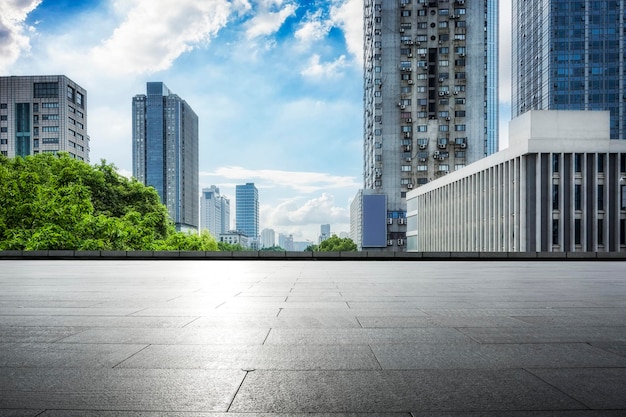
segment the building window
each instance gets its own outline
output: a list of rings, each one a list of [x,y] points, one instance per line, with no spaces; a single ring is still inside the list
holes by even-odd
[[[59,103],[57,102],[43,102],[45,103],[41,103],[41,107],[44,108],[57,108],[59,107]]]
[[[459,124],[461,125],[455,125],[455,131],[464,131],[466,130],[466,126],[463,124]]]
[[[552,189],[552,209],[554,210],[558,210],[559,208],[559,185],[557,184],[553,184]]]
[[[58,93],[59,87],[57,82],[43,82],[39,83],[33,83],[33,94],[34,98],[58,98]]]
[[[553,173],[558,173],[559,171],[559,161],[560,159],[558,154],[553,154],[552,157],[552,169]]]
[[[559,243],[559,220],[557,219],[553,219],[552,222],[552,244],[554,245],[558,245]]]
[[[417,131],[420,132],[427,132],[427,125],[418,125],[417,127]]]
[[[604,210],[604,185],[600,184],[597,187],[597,200],[598,210]]]
[[[598,245],[603,245],[604,243],[604,219],[598,219],[597,222],[597,241]]]
[[[72,102],[74,102],[75,92],[75,91],[72,87],[68,85],[67,88],[67,99]]]
[[[577,210],[581,210],[582,208],[582,187],[580,184],[576,184],[574,188],[574,209]]]
[[[622,185],[621,188],[621,208],[622,210],[626,209],[626,185]]]
[[[597,172],[599,173],[603,173],[605,172],[604,155],[602,154],[598,154],[597,157]]]
[[[7,103],[0,103],[0,109],[7,109],[8,107],[7,108]]]
[[[577,245],[581,245],[582,240],[581,237],[581,219],[575,219],[574,224],[574,243]]]
[[[411,172],[411,165],[402,165],[401,167],[401,171],[404,172]]]
[[[42,132],[57,132],[59,131],[59,127],[57,126],[44,126],[41,128]]]
[[[445,172],[449,171],[449,165],[447,164],[440,164],[438,167],[438,171]]]
[[[582,172],[582,155],[583,154],[578,153],[574,154],[574,169],[576,173],[578,173]]]

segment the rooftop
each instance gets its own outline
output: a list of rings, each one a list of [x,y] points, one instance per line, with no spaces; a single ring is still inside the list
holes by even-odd
[[[0,416],[158,416],[218,416],[257,413],[279,414],[332,413],[334,417],[355,416],[621,416],[626,414],[626,275],[623,261],[595,260],[419,261],[229,260],[0,260]]]

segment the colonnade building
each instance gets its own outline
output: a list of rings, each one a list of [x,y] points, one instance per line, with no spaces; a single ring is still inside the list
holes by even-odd
[[[525,113],[510,122],[510,147],[414,190],[407,195],[407,251],[573,252],[626,252],[626,141],[611,140],[610,111],[544,111],[534,110]]]

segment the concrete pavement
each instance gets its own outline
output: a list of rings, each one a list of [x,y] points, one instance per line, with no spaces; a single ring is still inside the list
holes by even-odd
[[[231,261],[0,260],[0,416],[118,416],[122,417],[299,415],[366,416],[626,416],[626,270],[624,262],[548,261],[465,262],[461,261]]]

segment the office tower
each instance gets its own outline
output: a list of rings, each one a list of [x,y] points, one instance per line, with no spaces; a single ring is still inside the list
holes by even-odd
[[[89,138],[87,134],[87,91],[64,75],[51,75],[49,76],[14,76],[0,77],[0,154],[10,157],[33,155],[40,153],[51,153],[66,152],[75,159],[89,161]]]
[[[318,243],[320,243],[327,239],[331,236],[331,229],[330,224],[323,224],[321,225],[320,226],[320,234]]]
[[[211,187],[202,189],[200,204],[200,209],[201,217],[200,221],[201,229],[205,229],[209,231],[213,237],[218,237],[222,233],[230,231],[230,200],[226,197],[221,195],[218,187],[211,185]]]
[[[364,189],[386,196],[387,219],[375,220],[387,224],[385,247],[377,246],[380,250],[402,251],[406,233],[406,192],[493,153],[498,150],[497,37],[498,0],[438,0],[401,0],[395,1],[365,0],[364,15]]]
[[[279,236],[279,246],[283,248],[287,251],[294,251],[295,248],[294,243],[293,235],[288,235],[280,233]]]
[[[198,229],[198,180],[198,117],[185,101],[173,93],[161,82],[147,82],[147,95],[142,94],[134,96],[132,104],[133,174],[139,181],[156,189],[179,231],[193,231]]]
[[[623,1],[606,0],[513,0],[512,47],[512,113],[514,117],[531,110],[610,110],[610,135],[611,139],[625,139],[625,81],[626,67],[624,53],[625,5]]]
[[[261,248],[269,248],[275,246],[275,231],[272,229],[263,229],[261,232]]]
[[[254,242],[258,242],[259,232],[259,202],[258,191],[254,184],[255,183],[247,183],[244,185],[236,185],[236,229],[239,231],[243,231],[250,239],[250,246],[254,246]]]

